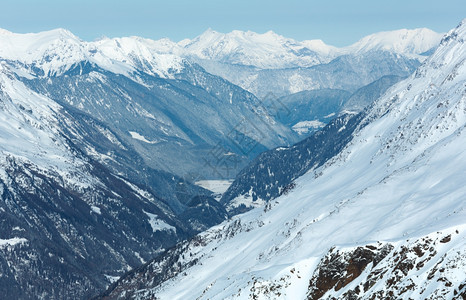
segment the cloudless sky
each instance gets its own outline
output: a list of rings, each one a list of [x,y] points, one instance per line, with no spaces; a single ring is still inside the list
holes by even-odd
[[[426,27],[438,32],[445,32],[454,27],[466,16],[466,0],[460,0],[326,0],[294,0],[274,1],[238,0],[234,1],[208,0],[191,1],[187,0],[135,0],[129,1],[109,0],[1,0],[0,5],[0,27],[17,33],[36,32],[60,27],[68,29],[84,40],[93,40],[102,36],[117,37],[135,35],[155,39],[166,37],[176,41],[197,36],[209,28],[221,32],[229,32],[235,29],[242,30],[250,30],[260,33],[272,30],[279,34],[299,40],[312,39],[321,39],[328,44],[339,46],[346,46],[371,33],[397,29]]]

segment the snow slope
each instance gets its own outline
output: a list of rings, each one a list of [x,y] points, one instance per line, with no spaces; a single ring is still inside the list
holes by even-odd
[[[35,93],[28,89],[20,81],[12,80],[13,76],[11,71],[0,63],[0,94],[6,99],[0,102],[0,164],[4,164],[9,157],[19,157],[23,161],[33,164],[42,169],[52,173],[57,172],[69,180],[69,184],[87,187],[92,181],[87,174],[78,171],[86,164],[72,154],[64,140],[55,138],[60,134],[59,129],[58,112],[61,108],[58,104],[44,96]],[[0,179],[5,180],[4,174],[0,174]]]
[[[106,294],[111,298],[126,298],[148,299],[155,296],[165,299],[303,299],[354,297],[367,299],[374,298],[449,299],[466,295],[466,273],[466,212],[465,208],[466,142],[466,20],[445,36],[436,52],[409,78],[395,85],[371,107],[362,123],[368,125],[355,132],[352,142],[327,164],[299,178],[294,189],[263,208],[258,208],[210,230],[168,252],[162,257],[120,279]]]

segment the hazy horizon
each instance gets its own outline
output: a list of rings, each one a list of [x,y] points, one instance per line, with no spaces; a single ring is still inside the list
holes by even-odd
[[[366,35],[376,32],[403,29],[428,28],[437,32],[445,32],[456,26],[466,15],[466,7],[460,0],[432,1],[395,1],[379,3],[366,0],[361,0],[356,3],[339,0],[324,2],[291,0],[285,3],[277,1],[229,1],[219,2],[208,0],[193,2],[182,0],[167,2],[159,1],[137,0],[130,2],[90,1],[90,0],[64,2],[52,0],[38,2],[31,0],[17,0],[2,4],[0,27],[16,33],[38,32],[58,28],[68,29],[83,40],[91,41],[104,36],[108,37],[139,36],[156,40],[166,37],[174,41],[179,41],[187,38],[191,39],[211,28],[216,31],[226,33],[234,30],[251,31],[263,33],[271,30],[280,35],[300,41],[304,40],[321,39],[327,44],[339,47],[350,45]]]

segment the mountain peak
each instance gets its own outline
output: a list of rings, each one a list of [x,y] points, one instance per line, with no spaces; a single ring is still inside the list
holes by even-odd
[[[311,40],[306,40],[301,43],[307,48],[317,53],[322,56],[330,57],[331,58],[338,53],[339,48],[326,44],[323,40],[319,39],[315,39]]]
[[[0,49],[0,57],[3,59],[20,61],[25,64],[32,64],[43,70],[45,74],[53,74],[62,72],[75,63],[83,59],[84,56],[82,44],[83,42],[69,31],[61,28],[35,33],[31,33],[19,34],[15,33],[5,34],[0,34],[0,43],[2,46]]]
[[[210,27],[201,34],[194,39],[194,40],[199,39],[204,39],[215,36],[219,36],[224,35],[224,34],[214,30]]]
[[[58,28],[48,31],[44,31],[51,34],[55,34],[57,36],[70,38],[76,40],[80,40],[80,38],[75,35],[70,31],[66,29],[62,28]]]
[[[361,53],[376,50],[390,51],[405,54],[420,54],[429,50],[438,45],[444,33],[438,33],[426,28],[418,28],[416,29],[404,29],[380,32],[369,35],[361,39],[357,42],[349,46],[344,48],[347,51]]]

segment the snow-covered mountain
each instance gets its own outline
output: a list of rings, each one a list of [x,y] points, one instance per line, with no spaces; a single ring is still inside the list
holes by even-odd
[[[330,46],[318,40],[298,41],[281,36],[271,31],[261,34],[251,32],[235,31],[225,34],[209,30],[191,40],[186,40],[176,43],[167,39],[155,41],[136,37],[118,38],[110,39],[106,38],[93,42],[84,42],[67,30],[58,29],[34,34],[17,34],[2,30],[0,34],[0,55],[3,59],[20,62],[17,67],[21,75],[40,71],[42,75],[59,75],[81,61],[89,61],[108,71],[137,78],[134,72],[141,71],[164,78],[171,78],[185,68],[186,59],[198,63],[209,72],[222,77],[261,97],[272,91],[278,96],[304,90],[320,88],[344,88],[327,82],[332,70],[325,71],[326,80],[320,80],[321,73],[300,69],[329,63],[336,58],[344,56],[357,57],[360,65],[363,61],[368,65],[372,63],[374,53],[388,52],[396,55],[391,63],[395,66],[406,64],[407,60],[419,61],[425,58],[421,54],[435,47],[442,35],[427,29],[401,30],[378,33],[365,37],[352,45],[341,48]],[[409,67],[403,74],[396,70],[380,70],[369,77],[362,78],[353,84],[352,91],[385,75],[394,75],[407,76],[415,67]],[[270,83],[271,75],[280,88],[274,90]],[[380,60],[388,61],[384,54],[377,54],[384,56]],[[332,82],[341,80],[331,77]]]
[[[82,41],[66,30],[59,29],[35,34],[18,34],[0,31],[0,189],[0,252],[0,286],[4,297],[11,299],[23,298],[66,299],[85,298],[103,289],[116,277],[148,260],[176,243],[227,219],[228,214],[220,203],[212,198],[210,192],[189,182],[203,176],[232,176],[258,152],[293,139],[294,132],[274,120],[264,104],[251,94],[219,77],[210,74],[197,65],[173,54],[159,54],[151,48],[155,42],[138,38],[104,39],[90,43]]]
[[[61,29],[33,34],[15,34],[2,29],[0,33],[0,57],[16,62],[19,75],[28,74],[32,71],[38,75],[59,75],[80,62],[87,61],[113,73],[126,75],[138,80],[137,72],[140,71],[163,78],[172,78],[186,67],[186,59],[199,64],[212,74],[220,76],[260,97],[272,92],[279,96],[306,90],[324,88],[344,88],[353,91],[385,75],[408,76],[419,64],[425,58],[422,54],[436,47],[442,35],[427,29],[419,29],[382,32],[367,36],[350,46],[339,48],[327,45],[319,40],[298,41],[281,36],[271,31],[260,35],[250,31],[235,31],[225,34],[210,30],[191,40],[187,39],[176,43],[168,39],[155,41],[137,37],[116,38],[112,39],[104,38],[98,41],[90,42],[82,41],[67,30]],[[355,62],[359,66],[371,71],[354,78],[351,85],[339,84],[341,77],[333,75],[334,67],[342,68],[347,78],[353,74],[349,71],[345,71],[345,66],[354,66]],[[371,70],[370,66],[377,65],[374,59],[386,63],[389,68]],[[330,66],[316,69],[310,67],[328,64]]]
[[[338,56],[352,54],[359,54],[374,51],[386,51],[399,54],[417,56],[437,46],[443,34],[424,28],[410,30],[406,29],[376,33],[365,37],[350,46],[339,48],[325,44],[322,40],[311,40],[299,41],[281,36],[271,31],[261,34],[249,31],[245,32],[236,30],[226,34],[217,32],[210,29],[192,40],[183,40],[177,44],[178,48],[173,46],[164,48],[164,50],[174,51],[185,56],[193,56],[200,59],[236,65],[250,66],[262,69],[279,69],[301,67],[310,67],[315,65],[329,62]]]
[[[238,51],[237,62],[257,61],[279,63],[282,56],[294,64],[319,64],[305,69],[259,70],[266,75],[259,78],[268,84],[276,79],[284,78],[289,81],[284,86],[277,81],[277,88],[288,91],[320,87],[325,80],[332,87],[353,90],[386,74],[408,75],[418,63],[417,59],[392,52],[367,51],[361,54],[340,56],[324,65],[320,59],[326,50],[328,56],[334,49],[315,42],[320,50],[309,52],[298,43],[270,32],[263,35],[235,32],[225,38],[214,32],[206,33],[215,49],[205,52],[196,40],[177,43],[166,40],[154,41],[137,37],[104,39],[92,42],[84,42],[66,30],[59,29],[35,34],[16,34],[0,29],[0,141],[0,223],[0,287],[6,298],[78,298],[87,297],[106,286],[125,271],[146,261],[178,242],[223,221],[229,217],[223,205],[212,198],[210,192],[190,184],[189,180],[216,177],[230,178],[259,152],[296,141],[297,135],[277,119],[276,103],[260,100],[252,94],[220,77],[211,74],[197,64],[212,55],[225,61],[226,70],[237,67],[226,60],[227,51]],[[256,66],[237,65],[242,69],[258,70]],[[249,52],[254,45],[259,45],[261,50]]]
[[[255,209],[211,229],[191,240],[181,244],[140,268],[129,273],[109,289],[103,296],[109,299],[186,299],[380,299],[460,299],[466,297],[466,213],[465,206],[466,188],[464,184],[466,165],[466,19],[446,35],[433,55],[423,63],[413,75],[395,85],[368,110],[360,126],[353,134],[352,141],[336,156],[322,166],[312,170],[295,181],[296,186],[267,206]]]
[[[261,34],[249,31],[245,32],[236,30],[226,34],[220,33],[210,29],[192,40],[184,40],[177,44],[182,47],[181,52],[186,56],[193,56],[197,58],[225,63],[250,66],[266,69],[286,68],[300,66],[302,67],[315,65],[324,62],[318,53],[311,49],[292,39],[286,38],[271,31]]]
[[[443,36],[443,34],[435,32],[426,28],[419,28],[411,30],[405,29],[377,33],[366,36],[357,42],[347,47],[340,49],[341,53],[358,53],[381,50],[407,55],[420,55],[436,47]]]
[[[300,67],[281,69],[259,69],[255,67],[229,64],[208,60],[196,60],[206,71],[220,76],[262,98],[270,94],[280,97],[307,90],[326,89],[342,89],[352,92],[384,76],[396,76],[407,77],[417,68],[425,57],[420,58],[386,51],[370,51],[368,52],[344,54],[335,58],[328,63],[320,64],[304,68]]]
[[[86,42],[81,40],[66,29],[56,29],[39,33],[19,34],[13,33],[3,30],[0,34],[0,56],[3,60],[10,61],[16,64],[18,74],[26,76],[59,76],[80,62],[87,61],[113,73],[130,76],[133,72],[141,71],[167,78],[183,68],[183,59],[173,54],[158,54],[153,47],[153,41],[135,37],[110,39],[106,38],[93,42]]]

